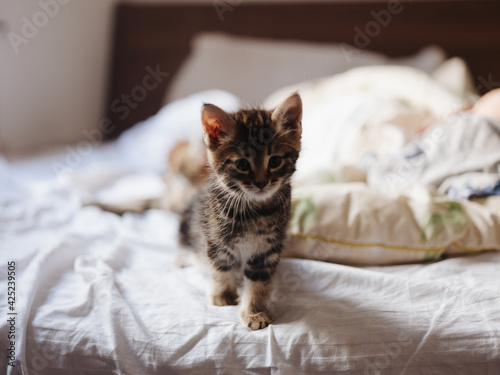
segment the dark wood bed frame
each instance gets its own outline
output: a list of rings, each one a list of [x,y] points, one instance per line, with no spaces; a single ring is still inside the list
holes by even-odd
[[[115,124],[115,130],[108,137],[115,137],[124,130],[156,113],[160,107],[170,82],[189,52],[191,39],[195,34],[205,31],[217,31],[246,36],[321,42],[342,42],[361,47],[360,40],[355,39],[359,31],[372,26],[367,49],[378,51],[390,56],[410,55],[429,43],[443,47],[449,56],[462,56],[470,66],[479,94],[500,86],[500,2],[479,0],[459,1],[402,1],[399,5],[393,1],[376,3],[344,2],[313,4],[247,4],[243,1],[227,0],[204,5],[157,5],[121,4],[117,6],[115,17],[114,44],[108,102],[106,115]],[[157,78],[159,85],[145,93],[138,88],[136,97],[140,97],[140,103],[132,102],[127,111],[117,111],[117,100],[132,93],[135,88],[142,86],[147,66],[154,70],[157,66],[169,76]],[[392,9],[391,19],[385,27],[382,14]],[[376,34],[377,28],[372,22],[378,22],[380,31]],[[214,4],[221,6],[218,13]],[[380,14],[381,19],[377,20],[375,14]]]

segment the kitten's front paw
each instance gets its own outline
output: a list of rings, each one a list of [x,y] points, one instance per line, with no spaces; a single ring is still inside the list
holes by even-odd
[[[272,319],[269,313],[264,312],[260,312],[260,313],[242,316],[241,323],[246,326],[253,330],[263,329],[272,323]]]
[[[238,300],[238,296],[235,292],[227,291],[220,294],[214,295],[211,296],[211,300],[214,305],[220,306],[237,305],[238,303],[237,298]]]

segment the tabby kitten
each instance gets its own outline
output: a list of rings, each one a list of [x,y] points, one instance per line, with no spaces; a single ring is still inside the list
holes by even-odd
[[[267,327],[272,321],[269,306],[272,277],[278,264],[291,213],[291,187],[290,182],[301,147],[301,131],[302,103],[299,94],[293,94],[272,111],[258,109],[242,110],[230,114],[211,104],[205,104],[202,109],[202,123],[210,173],[207,183],[182,214],[180,229],[180,246],[196,250],[207,256],[212,276],[211,303],[221,306],[237,304],[239,290],[241,323],[254,330]]]

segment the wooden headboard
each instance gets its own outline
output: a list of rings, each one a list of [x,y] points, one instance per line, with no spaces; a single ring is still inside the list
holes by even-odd
[[[321,42],[343,42],[356,46],[357,30],[372,27],[370,40],[367,49],[378,51],[390,56],[400,56],[414,53],[427,44],[438,44],[451,56],[461,56],[467,61],[475,78],[477,90],[482,93],[500,85],[500,2],[479,0],[459,1],[435,1],[431,2],[403,1],[399,5],[394,0],[388,2],[308,4],[249,4],[227,1],[213,2],[227,8],[219,8],[219,14],[213,4],[201,5],[159,5],[119,4],[116,9],[113,53],[107,115],[114,123],[115,131],[108,136],[115,137],[124,130],[154,114],[158,111],[170,82],[189,52],[191,39],[195,34],[205,31],[217,31],[246,36]],[[158,66],[170,75],[157,80],[161,83],[155,88],[144,93],[140,88],[147,73],[146,68],[154,69]],[[392,12],[390,23],[384,26],[373,16],[391,7],[399,13]],[[124,98],[135,90],[140,103],[132,102],[125,111],[122,107]],[[379,22],[379,33],[374,22]]]

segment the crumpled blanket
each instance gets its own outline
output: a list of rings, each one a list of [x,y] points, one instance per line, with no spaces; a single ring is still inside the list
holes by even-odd
[[[455,199],[467,199],[474,196],[500,195],[500,119],[482,117],[470,111],[460,113],[430,127],[420,136],[403,148],[402,152],[388,162],[379,163],[374,162],[367,169],[367,183],[372,186],[387,186],[393,188],[417,183],[429,185],[437,188],[440,193],[446,194]]]

